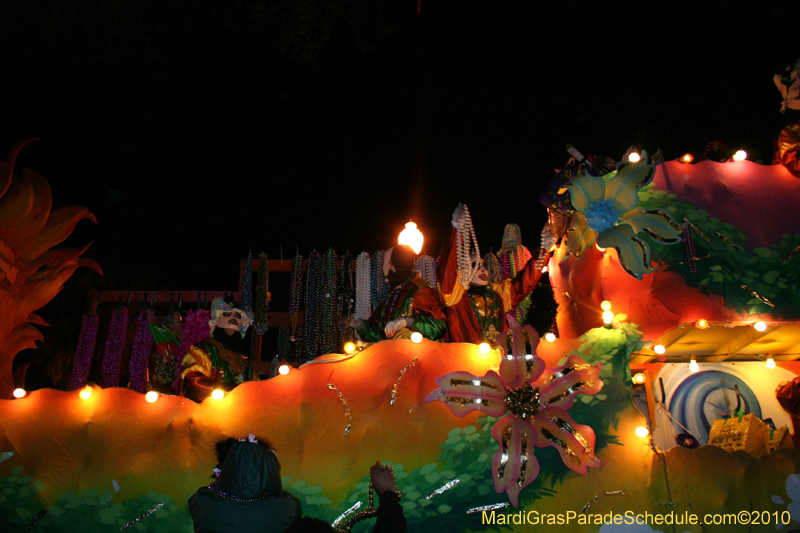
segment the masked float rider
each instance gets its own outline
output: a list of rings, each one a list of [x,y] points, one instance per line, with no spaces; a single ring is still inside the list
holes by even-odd
[[[187,398],[200,402],[218,388],[227,391],[252,378],[252,369],[247,358],[244,354],[245,350],[243,339],[252,320],[241,310],[233,307],[221,298],[215,298],[212,302],[210,327],[212,331],[212,337],[190,347],[183,359],[181,367],[181,389]]]
[[[439,294],[446,313],[450,341],[477,343],[492,341],[508,327],[506,317],[536,286],[542,274],[542,270],[551,254],[556,241],[547,226],[542,232],[542,241],[538,256],[530,259],[514,278],[490,283],[488,272],[480,255],[468,210],[465,204],[460,204],[453,214],[451,235],[443,247],[437,273]]]
[[[386,250],[384,256],[383,273],[392,290],[387,298],[376,307],[368,320],[353,319],[351,323],[356,329],[362,341],[371,342],[388,339],[408,339],[414,332],[418,332],[430,340],[438,340],[443,337],[446,331],[446,318],[437,293],[418,273],[412,272],[416,255],[408,245],[398,245]]]

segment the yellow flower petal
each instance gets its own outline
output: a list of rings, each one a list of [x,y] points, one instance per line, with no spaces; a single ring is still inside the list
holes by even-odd
[[[618,253],[620,264],[629,274],[641,281],[643,274],[648,274],[657,270],[650,267],[650,249],[646,242],[637,237],[630,225],[623,223],[602,232],[597,239],[598,246],[605,248],[615,248]]]
[[[580,212],[585,212],[592,202],[603,200],[604,198],[606,184],[602,178],[589,175],[590,174],[581,173],[570,181],[567,186],[570,192],[570,199],[573,207]]]
[[[644,232],[659,243],[666,244],[674,244],[681,241],[681,228],[672,218],[667,211],[659,210],[646,210],[639,208],[635,208],[624,215],[619,222],[629,224],[636,234]]]
[[[597,236],[597,232],[589,227],[585,217],[576,213],[575,221],[570,228],[567,229],[566,236],[566,242],[567,248],[563,260],[571,256],[578,256],[582,255],[584,249],[592,244]]]
[[[622,215],[638,205],[638,189],[652,181],[655,171],[654,166],[647,163],[647,153],[643,150],[641,162],[618,162],[617,173],[606,182],[605,198],[612,201],[615,209]]]

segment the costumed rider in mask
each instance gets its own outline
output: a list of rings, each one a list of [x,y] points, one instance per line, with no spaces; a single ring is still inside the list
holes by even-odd
[[[388,339],[409,339],[414,332],[418,332],[430,340],[440,340],[446,332],[446,318],[437,293],[418,273],[412,272],[416,253],[407,245],[397,245],[385,251],[384,258],[383,273],[392,289],[387,299],[379,304],[374,310],[368,321],[355,318],[350,319],[350,325],[356,329],[359,336],[363,341],[372,342]]]
[[[234,307],[219,297],[213,300],[211,306],[211,319],[209,323],[212,337],[190,347],[182,360],[181,369],[181,389],[185,396],[195,401],[200,402],[218,388],[227,391],[252,378],[252,369],[247,358],[244,354],[245,350],[243,339],[251,321],[245,312]]]
[[[508,327],[506,317],[536,286],[542,274],[542,270],[549,259],[556,242],[551,230],[546,226],[543,231],[538,257],[530,259],[526,264],[513,278],[490,284],[489,276],[480,253],[468,209],[465,204],[459,204],[453,214],[451,235],[443,247],[440,262],[437,268],[438,289],[447,317],[447,324],[451,341],[472,343],[491,342]]]

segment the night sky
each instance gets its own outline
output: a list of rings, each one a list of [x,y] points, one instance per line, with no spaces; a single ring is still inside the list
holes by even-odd
[[[700,156],[709,140],[720,139],[731,151],[744,147],[752,160],[770,161],[772,143],[786,119],[778,112],[781,98],[771,79],[799,56],[797,2],[751,2],[743,9],[729,2],[700,2],[688,9],[675,2],[488,2],[424,0],[418,15],[415,0],[303,2],[245,0],[218,2],[124,0],[101,2],[94,11],[76,0],[5,3],[0,10],[4,104],[0,148],[6,151],[24,138],[42,138],[24,149],[17,162],[50,180],[55,205],[84,204],[97,216],[98,225],[82,221],[67,244],[95,243],[87,253],[124,285],[144,271],[163,289],[235,290],[239,261],[251,250],[290,259],[296,251],[372,252],[389,247],[407,219],[415,220],[427,237],[425,251],[435,257],[449,228],[450,213],[460,201],[469,204],[482,251],[499,248],[505,223],[520,223],[524,243],[534,250],[546,213],[538,198],[554,169],[566,163],[565,144],[618,160],[631,144],[674,160],[688,151]]]

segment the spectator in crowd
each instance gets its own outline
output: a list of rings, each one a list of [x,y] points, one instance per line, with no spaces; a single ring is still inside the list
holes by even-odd
[[[196,533],[283,533],[302,516],[300,502],[290,494],[282,490],[280,467],[277,454],[267,441],[251,436],[238,440],[230,438],[217,444],[218,466],[215,470],[216,482],[201,488],[189,498],[189,507],[194,523]]]

